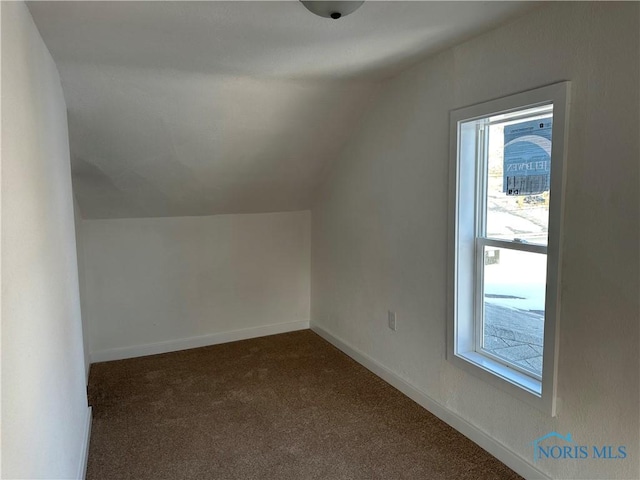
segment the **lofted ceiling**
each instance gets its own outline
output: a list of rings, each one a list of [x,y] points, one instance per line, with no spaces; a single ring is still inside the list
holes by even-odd
[[[309,208],[314,188],[380,91],[383,81],[434,52],[476,34],[532,7],[530,2],[405,2],[368,0],[355,13],[336,21],[311,15],[298,1],[160,2],[29,2],[29,9],[57,65],[67,103],[74,192],[84,218],[110,218],[199,215],[300,210]]]

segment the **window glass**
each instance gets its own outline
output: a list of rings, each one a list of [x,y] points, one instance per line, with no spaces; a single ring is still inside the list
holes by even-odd
[[[546,245],[548,240],[550,157],[551,152],[552,106],[542,109],[538,108],[520,111],[516,119],[510,119],[508,115],[491,117],[487,129],[488,138],[486,180],[486,237],[508,240],[515,240]]]
[[[538,377],[542,376],[542,358],[544,327],[545,295],[547,256],[542,254],[526,252],[505,248],[485,247],[484,252],[483,297],[482,306],[483,312],[482,343],[481,348],[486,352],[495,356],[500,360],[510,363]]]

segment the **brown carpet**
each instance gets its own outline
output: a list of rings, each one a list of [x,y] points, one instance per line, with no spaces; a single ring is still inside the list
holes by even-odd
[[[312,332],[308,330],[173,353],[91,365],[89,395],[94,414],[87,478],[94,479],[396,479],[521,479],[514,472],[476,445]]]

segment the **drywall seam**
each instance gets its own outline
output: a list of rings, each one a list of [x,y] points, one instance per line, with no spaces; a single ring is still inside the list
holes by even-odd
[[[91,433],[92,423],[92,408],[90,405],[87,409],[85,424],[85,432],[84,439],[81,452],[80,461],[78,468],[78,472],[76,476],[79,480],[84,480],[86,476],[88,461],[89,449]]]
[[[91,363],[124,359],[177,351],[260,337],[305,329],[309,329],[309,320],[289,322],[231,331],[162,342],[90,352]]]
[[[364,353],[348,344],[322,328],[312,323],[310,328],[316,333],[340,350],[420,405],[427,410],[487,451],[516,472],[527,479],[551,479],[549,477],[528,463],[516,453],[441,404],[416,387]]]

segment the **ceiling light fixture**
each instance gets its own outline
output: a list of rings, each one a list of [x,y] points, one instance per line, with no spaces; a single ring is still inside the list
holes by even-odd
[[[361,6],[365,1],[328,1],[306,0],[300,0],[303,5],[310,11],[319,16],[327,18],[338,19],[343,17],[353,12]]]

